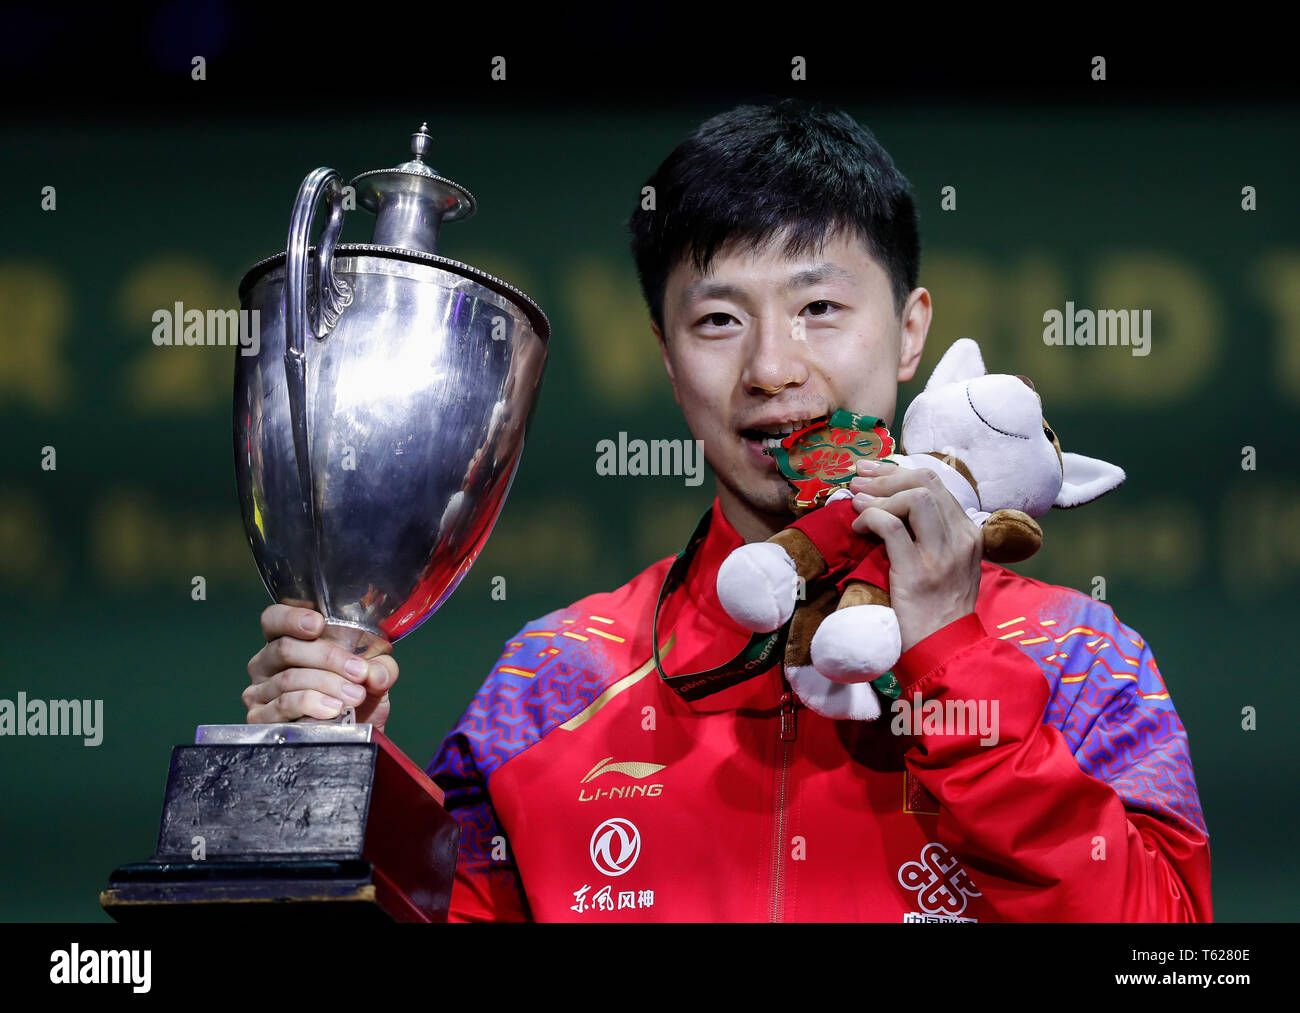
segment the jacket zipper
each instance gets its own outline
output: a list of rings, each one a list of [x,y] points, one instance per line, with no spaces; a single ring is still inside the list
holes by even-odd
[[[785,844],[785,813],[787,806],[787,785],[792,751],[797,732],[796,702],[790,685],[782,673],[782,695],[780,701],[780,756],[776,794],[776,813],[771,875],[772,887],[771,908],[771,922],[781,922],[783,915],[782,880]]]

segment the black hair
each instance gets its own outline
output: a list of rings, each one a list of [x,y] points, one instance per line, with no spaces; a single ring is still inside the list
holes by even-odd
[[[655,210],[645,210],[641,198],[627,223],[635,265],[651,318],[663,333],[663,300],[668,274],[687,255],[699,272],[706,273],[717,250],[732,242],[737,250],[753,249],[784,227],[791,228],[783,252],[790,258],[814,251],[833,229],[856,233],[887,273],[899,316],[918,280],[920,250],[916,211],[910,185],[872,133],[841,110],[824,111],[799,100],[785,99],[770,105],[743,105],[709,119],[671,152],[644,184],[654,188]]]

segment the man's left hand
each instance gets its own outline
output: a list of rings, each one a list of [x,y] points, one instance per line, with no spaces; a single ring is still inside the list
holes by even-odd
[[[892,463],[859,461],[858,476],[849,483],[854,508],[860,512],[851,527],[860,535],[874,534],[883,540],[890,564],[888,589],[900,628],[903,652],[949,623],[974,611],[979,591],[983,550],[981,530],[968,516],[931,468],[904,468]]]

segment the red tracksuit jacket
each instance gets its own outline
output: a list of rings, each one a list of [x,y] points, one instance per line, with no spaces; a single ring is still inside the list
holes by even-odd
[[[829,720],[797,704],[779,666],[701,701],[686,702],[660,680],[651,657],[651,617],[671,556],[615,591],[593,595],[528,624],[508,642],[496,666],[428,768],[463,830],[449,920],[632,921],[870,920],[875,921],[1211,921],[1209,847],[1184,730],[1147,644],[1102,602],[984,561],[977,609],[907,650],[893,670],[913,713],[897,717],[885,700],[883,716],[870,723]],[[708,669],[730,660],[750,639],[718,603],[714,581],[722,559],[743,542],[714,501],[712,523],[682,586],[664,606],[659,625],[663,667],[670,674]],[[931,702],[978,701],[997,706],[997,742],[984,731],[926,722]]]

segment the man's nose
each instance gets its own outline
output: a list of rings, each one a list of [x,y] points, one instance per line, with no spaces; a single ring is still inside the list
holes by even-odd
[[[773,317],[760,324],[755,333],[755,342],[743,378],[747,390],[754,394],[760,390],[770,394],[788,387],[802,384],[809,377],[805,359],[807,346],[799,332],[801,317],[793,321],[779,317]]]

